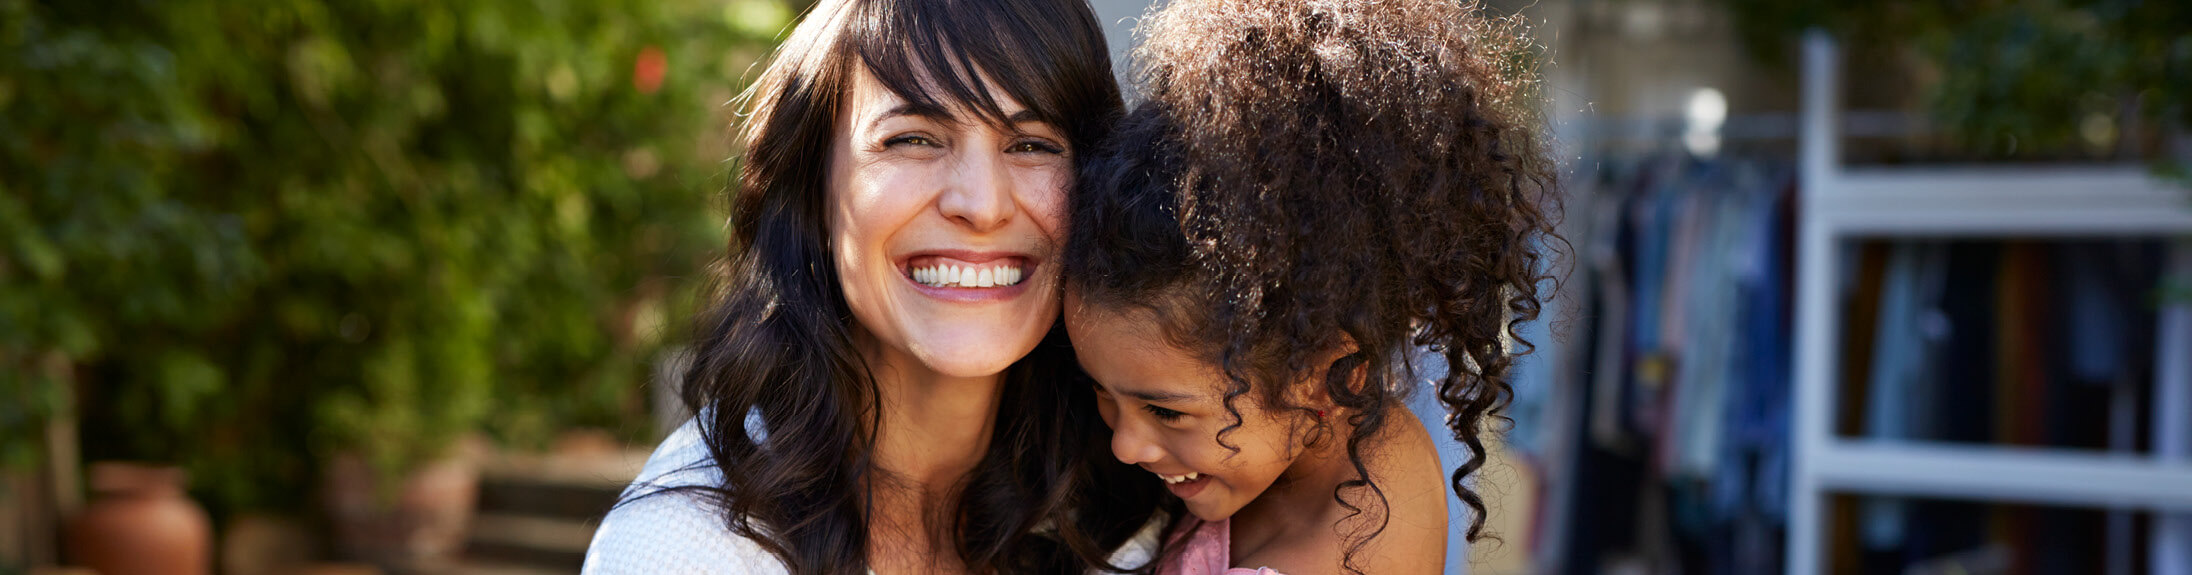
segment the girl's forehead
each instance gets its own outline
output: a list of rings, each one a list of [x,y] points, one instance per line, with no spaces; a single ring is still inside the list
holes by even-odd
[[[1069,336],[1077,349],[1088,348],[1100,350],[1104,356],[1142,356],[1149,357],[1170,356],[1186,360],[1186,354],[1163,341],[1161,328],[1150,314],[1133,310],[1076,305],[1069,301],[1064,317]]]

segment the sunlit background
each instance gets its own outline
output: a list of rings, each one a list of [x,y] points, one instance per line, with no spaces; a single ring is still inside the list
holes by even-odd
[[[0,1],[0,574],[575,573],[596,522],[680,412],[665,382],[724,237],[731,101],[805,3],[774,0],[268,0]],[[1515,58],[1545,73],[1544,112],[1567,170],[1565,283],[1546,319],[1522,332],[1539,350],[1523,362],[1511,427],[1476,487],[1488,495],[1496,539],[1453,554],[1447,572],[1640,575],[1794,573],[2192,575],[2192,27],[2192,5],[2168,1],[1497,0],[1489,10],[1527,18],[1544,50]],[[1095,0],[1121,68],[1145,0]]]

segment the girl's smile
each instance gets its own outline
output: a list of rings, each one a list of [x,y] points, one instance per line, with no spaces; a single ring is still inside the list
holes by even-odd
[[[1210,483],[1210,477],[1191,472],[1183,476],[1171,476],[1159,475],[1167,484],[1167,488],[1176,496],[1184,500],[1191,498],[1202,491],[1203,487]]]
[[[1198,517],[1211,522],[1231,517],[1277,483],[1305,452],[1296,440],[1300,426],[1298,419],[1264,411],[1252,396],[1236,397],[1229,409],[1224,398],[1228,380],[1195,354],[1173,346],[1149,311],[1132,309],[1090,310],[1072,293],[1067,294],[1066,325],[1081,365],[1092,378],[1102,419],[1112,428],[1112,451],[1120,461],[1152,472]]]

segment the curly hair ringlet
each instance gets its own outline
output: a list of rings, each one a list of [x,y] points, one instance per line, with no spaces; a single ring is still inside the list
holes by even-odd
[[[1483,465],[1483,434],[1512,397],[1510,370],[1532,346],[1510,330],[1539,316],[1542,298],[1558,288],[1550,269],[1563,244],[1554,230],[1560,209],[1554,166],[1543,137],[1533,50],[1518,19],[1493,15],[1480,5],[1449,0],[1177,0],[1143,20],[1143,43],[1133,55],[1144,100],[1119,123],[1072,193],[1066,254],[1068,285],[1086,305],[1135,307],[1153,312],[1173,343],[1206,356],[1229,380],[1224,402],[1235,421],[1218,438],[1240,426],[1234,400],[1247,394],[1274,413],[1296,408],[1286,389],[1291,382],[1318,381],[1352,426],[1342,439],[1359,479],[1342,483],[1333,498],[1356,516],[1377,513],[1351,535],[1343,565],[1355,573],[1354,554],[1385,528],[1384,493],[1367,471],[1364,450],[1420,380],[1413,358],[1419,348],[1450,365],[1434,384],[1450,434],[1474,455],[1451,474],[1451,487],[1472,513],[1466,536],[1473,542],[1484,536],[1485,503],[1464,481]]]
[[[723,474],[720,485],[674,486],[642,496],[688,495],[718,511],[730,532],[753,541],[798,574],[867,574],[874,487],[889,477],[872,463],[881,413],[876,379],[854,343],[852,317],[827,244],[825,172],[837,116],[859,66],[908,103],[969,111],[987,122],[1010,122],[984,85],[993,86],[1063,133],[1077,162],[1123,109],[1100,26],[1084,0],[824,0],[805,15],[740,101],[744,118],[735,140],[740,154],[730,204],[731,235],[710,310],[695,320],[692,362],[682,374],[681,399],[699,414],[697,428],[711,458],[702,464]],[[1061,329],[1053,328],[1035,351],[1006,369],[994,434],[981,460],[955,488],[958,497],[930,521],[972,573],[1082,573],[1106,565],[1107,556],[1159,513],[1161,487],[1129,488],[1139,472],[1107,456],[1107,432],[1087,391],[1059,383],[1078,373]],[[748,415],[758,416],[759,429],[748,428]]]

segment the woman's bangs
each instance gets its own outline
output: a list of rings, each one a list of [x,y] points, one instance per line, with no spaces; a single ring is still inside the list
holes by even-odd
[[[985,87],[985,81],[1018,102],[1038,120],[1062,127],[1068,84],[1082,80],[1057,64],[1080,59],[1080,55],[1060,52],[1073,49],[1054,34],[1037,34],[1038,25],[1012,3],[930,1],[910,2],[894,10],[885,8],[888,2],[867,3],[870,10],[855,17],[843,39],[854,44],[853,50],[881,85],[917,108],[953,114],[971,110],[984,122],[1008,128],[1014,123],[1001,103]]]

